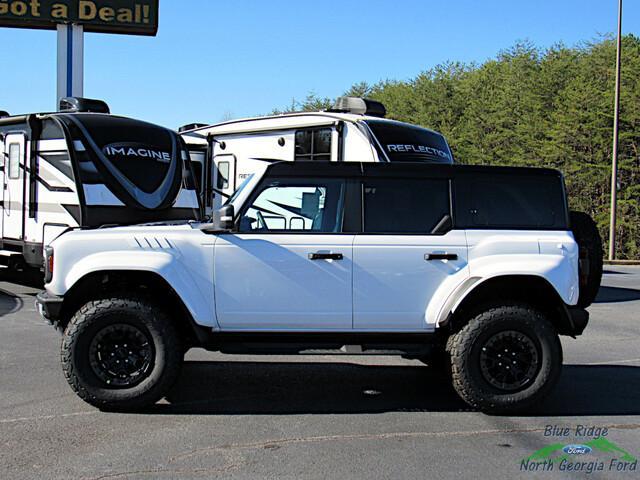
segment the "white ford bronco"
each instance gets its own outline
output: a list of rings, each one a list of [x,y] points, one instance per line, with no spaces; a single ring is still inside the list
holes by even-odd
[[[46,289],[36,298],[41,314],[62,331],[62,368],[71,388],[84,400],[104,410],[128,410],[146,407],[165,396],[178,376],[185,352],[192,346],[225,353],[388,354],[423,360],[448,372],[456,391],[470,406],[486,411],[503,412],[524,409],[548,394],[560,375],[563,360],[559,335],[580,336],[589,320],[585,309],[594,299],[601,277],[601,243],[592,221],[585,215],[569,213],[563,179],[556,170],[401,163],[278,162],[250,176],[208,223],[176,222],[67,231],[45,251]]]

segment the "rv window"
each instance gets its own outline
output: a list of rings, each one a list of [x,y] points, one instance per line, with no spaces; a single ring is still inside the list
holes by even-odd
[[[420,162],[441,163],[449,164],[453,163],[451,152],[444,138],[441,134],[419,127],[396,122],[373,120],[367,120],[366,122],[384,150],[390,161]]]
[[[308,129],[296,131],[295,138],[295,160],[323,161],[327,161],[331,160],[331,150],[332,128],[322,128],[320,129]]]
[[[429,234],[450,214],[449,183],[447,179],[382,179],[365,181],[364,186],[364,233]]]
[[[8,162],[9,166],[8,173],[10,179],[16,179],[20,178],[20,143],[11,143],[9,146],[9,155]]]
[[[229,179],[230,163],[227,161],[221,161],[218,165],[218,170],[217,189],[224,189],[228,188],[229,184]]]

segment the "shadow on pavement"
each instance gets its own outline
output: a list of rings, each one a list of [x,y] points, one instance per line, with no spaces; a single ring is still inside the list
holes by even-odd
[[[301,362],[293,363],[264,361],[260,362],[185,362],[180,379],[168,399],[172,405],[155,405],[153,413],[226,414],[306,414],[347,413],[372,413],[394,411],[439,411],[464,410],[469,408],[457,396],[445,377],[426,366],[384,366],[343,363],[321,363]]]
[[[535,411],[535,415],[546,416],[605,415],[609,416],[622,415],[640,415],[640,367],[634,366],[610,365],[564,365],[562,376],[556,388],[550,397]]]
[[[601,286],[594,303],[616,303],[640,300],[640,290],[618,287],[613,287]]]
[[[603,270],[603,274],[621,275],[625,275],[628,273],[626,272],[617,271],[611,270]]]
[[[4,281],[27,287],[39,289],[43,289],[43,274],[40,270],[28,268],[22,271],[4,271],[0,272],[0,281]]]
[[[10,293],[0,289],[0,317],[9,314],[19,311],[22,307],[23,303],[22,299]]]
[[[391,412],[415,412],[462,411],[470,409],[456,394],[444,375],[426,366],[383,366],[342,363],[220,362],[186,362],[180,380],[168,397],[169,404],[158,404],[147,412],[153,414],[272,414],[357,414]],[[614,366],[567,365],[554,392],[534,410],[521,414],[527,416],[640,415],[640,367]]]

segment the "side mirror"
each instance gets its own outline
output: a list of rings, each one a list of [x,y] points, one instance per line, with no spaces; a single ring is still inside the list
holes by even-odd
[[[235,213],[233,205],[226,205],[213,212],[213,217],[210,223],[202,226],[201,229],[204,233],[213,234],[233,231],[234,227],[234,219]]]
[[[233,205],[225,205],[219,209],[214,212],[212,222],[219,230],[224,231],[229,231],[233,230],[234,226],[234,219],[235,213]]]

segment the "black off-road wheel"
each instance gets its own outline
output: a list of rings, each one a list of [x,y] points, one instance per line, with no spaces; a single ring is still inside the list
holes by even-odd
[[[580,280],[579,289],[579,298],[577,304],[580,307],[585,308],[592,304],[595,299],[600,287],[603,271],[603,249],[602,240],[595,222],[588,214],[582,212],[572,211],[570,215],[572,233],[579,247],[579,276]]]
[[[548,394],[557,382],[562,369],[562,350],[559,338],[553,326],[544,314],[526,305],[515,304],[488,308],[475,316],[458,332],[451,336],[447,345],[450,355],[453,386],[462,399],[474,408],[490,413],[509,413],[523,411]]]
[[[159,307],[147,299],[136,297],[115,297],[91,301],[86,304],[73,316],[66,329],[62,340],[61,353],[63,372],[70,386],[78,396],[88,403],[103,410],[124,411],[137,410],[153,404],[163,397],[177,379],[183,359],[183,349],[174,325]]]

